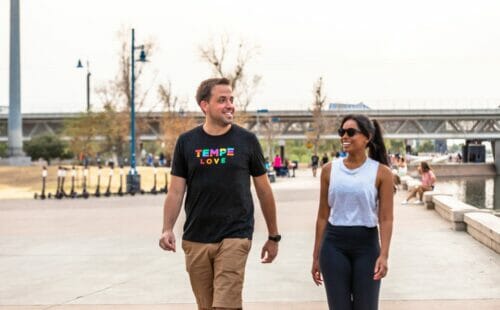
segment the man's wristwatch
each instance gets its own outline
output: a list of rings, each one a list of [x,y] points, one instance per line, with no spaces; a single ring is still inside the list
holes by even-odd
[[[279,234],[275,235],[269,235],[268,240],[274,241],[275,242],[279,242],[281,239],[281,235]]]

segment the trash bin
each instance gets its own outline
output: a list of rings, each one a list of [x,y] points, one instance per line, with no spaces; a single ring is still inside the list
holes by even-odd
[[[127,174],[126,179],[126,188],[128,193],[135,193],[133,194],[140,192],[141,187],[140,184],[141,179],[139,174]]]

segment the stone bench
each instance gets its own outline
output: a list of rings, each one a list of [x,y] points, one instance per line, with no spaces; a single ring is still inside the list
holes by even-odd
[[[482,210],[475,207],[462,202],[459,200],[453,197],[445,195],[435,195],[431,198],[434,204],[435,210],[440,216],[450,222],[453,230],[460,231],[465,231],[466,227],[464,220],[464,214],[470,212],[489,212],[486,210]]]
[[[433,200],[433,196],[437,195],[441,195],[452,196],[451,194],[441,192],[436,190],[431,190],[433,191],[427,191],[423,193],[423,201],[426,206],[427,209],[431,210],[435,208],[435,206]]]
[[[490,213],[476,212],[472,212],[464,215],[464,221],[467,226],[467,232],[474,238],[487,246],[495,251],[495,252],[500,253],[500,218]]]

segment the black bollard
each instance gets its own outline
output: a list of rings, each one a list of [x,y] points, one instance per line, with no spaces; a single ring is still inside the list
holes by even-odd
[[[104,195],[106,197],[110,197],[112,193],[111,192],[111,183],[113,174],[113,170],[111,167],[110,169],[108,183],[108,185],[106,191]]]
[[[95,197],[99,197],[101,196],[100,189],[101,170],[101,166],[99,164],[98,168],[97,177],[97,185],[96,190],[94,195]]]

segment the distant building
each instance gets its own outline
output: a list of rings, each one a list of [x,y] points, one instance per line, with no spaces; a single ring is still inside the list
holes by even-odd
[[[356,104],[335,103],[330,103],[328,109],[331,110],[370,110],[370,107],[361,102]]]

